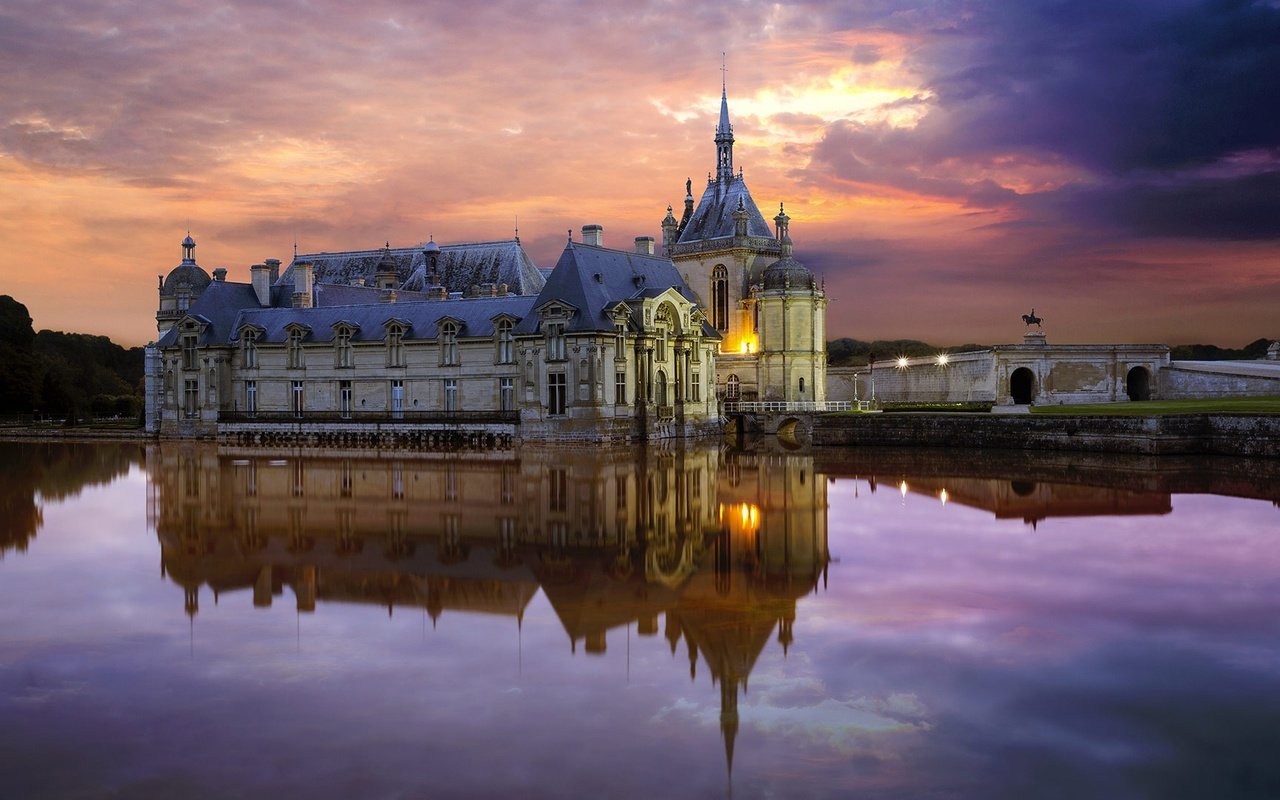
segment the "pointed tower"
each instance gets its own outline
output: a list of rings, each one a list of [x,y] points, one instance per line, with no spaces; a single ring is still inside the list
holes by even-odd
[[[727,100],[727,85],[723,66],[722,68],[722,93],[719,120],[715,136],[715,140],[717,151],[717,168],[716,177],[717,183],[726,186],[734,179],[733,158],[733,150],[734,138],[729,116]]]

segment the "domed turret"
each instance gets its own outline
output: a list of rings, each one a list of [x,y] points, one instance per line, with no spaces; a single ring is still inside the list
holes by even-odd
[[[183,260],[164,277],[159,286],[159,307],[157,313],[157,330],[162,335],[183,315],[194,300],[199,297],[212,282],[212,277],[196,263],[194,256],[195,240],[188,234],[182,242]]]
[[[800,262],[793,257],[786,257],[775,262],[765,269],[762,275],[763,288],[767,290],[786,289],[798,290],[799,289],[810,290],[814,289],[814,275]]]

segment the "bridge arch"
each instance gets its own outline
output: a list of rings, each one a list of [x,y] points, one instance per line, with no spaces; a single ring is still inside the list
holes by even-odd
[[[1126,392],[1130,401],[1145,401],[1151,399],[1151,372],[1143,366],[1136,366],[1129,370],[1126,379]]]
[[[1009,392],[1015,404],[1026,405],[1034,401],[1036,394],[1036,382],[1034,373],[1028,367],[1019,367],[1012,372],[1009,381]]]

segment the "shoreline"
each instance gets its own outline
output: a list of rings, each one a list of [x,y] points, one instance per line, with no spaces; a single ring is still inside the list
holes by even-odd
[[[1166,455],[1191,456],[1216,455],[1258,458],[1280,458],[1280,415],[1220,414],[1209,413],[1154,416],[991,415],[955,413],[896,413],[815,417],[807,443],[817,447],[902,447],[1066,451],[1084,453],[1113,453],[1158,456]]]

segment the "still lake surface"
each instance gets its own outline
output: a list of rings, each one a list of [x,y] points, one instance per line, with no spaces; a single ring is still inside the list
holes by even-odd
[[[1280,796],[1280,516],[1275,463],[1073,460],[1034,465],[975,454],[902,452],[736,453],[720,448],[520,451],[479,458],[366,453],[316,455],[185,445],[0,443],[0,797],[626,797],[1257,798]]]

